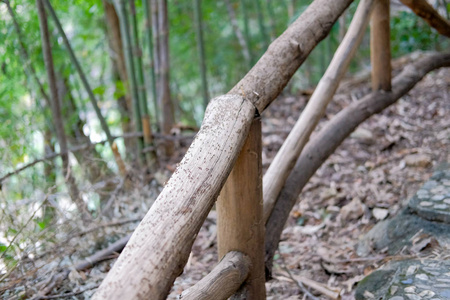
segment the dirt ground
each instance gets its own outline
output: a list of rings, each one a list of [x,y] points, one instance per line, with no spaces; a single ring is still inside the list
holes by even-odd
[[[372,228],[377,221],[394,216],[403,205],[431,175],[434,166],[445,160],[450,161],[450,70],[444,69],[430,74],[411,91],[394,105],[363,123],[320,168],[301,193],[283,232],[278,252],[275,257],[273,279],[266,283],[267,299],[276,299],[327,299],[331,298],[308,287],[307,282],[301,283],[305,277],[327,287],[331,295],[340,293],[343,299],[352,299],[355,284],[385,261],[393,258],[381,253],[374,253],[368,257],[359,257],[356,253],[358,238]],[[263,114],[263,143],[264,147],[263,166],[268,166],[300,114],[308,99],[307,95],[277,99]],[[207,274],[217,261],[215,238],[216,230],[216,215],[212,212],[200,232],[183,275],[177,279],[170,298],[175,299],[177,295]],[[324,122],[369,91],[367,82],[340,90],[327,110]],[[308,292],[313,295],[305,296]]]
[[[343,299],[353,299],[355,284],[389,258],[385,253],[373,253],[368,257],[359,257],[356,253],[358,238],[366,232],[380,220],[393,216],[400,210],[402,203],[414,194],[421,184],[429,178],[434,167],[441,161],[450,161],[450,69],[443,69],[430,74],[411,91],[394,105],[363,123],[337,150],[321,167],[301,193],[283,232],[279,248],[274,260],[273,277],[266,285],[267,299],[328,299],[332,296],[340,294]],[[28,249],[18,267],[0,285],[0,293],[6,299],[18,299],[22,296],[30,297],[47,285],[63,267],[70,271],[68,278],[54,286],[49,295],[61,296],[72,292],[71,299],[89,299],[114,262],[114,257],[84,271],[77,272],[69,266],[131,232],[148,209],[175,165],[175,161],[166,166],[167,170],[152,177],[140,179],[151,183],[141,184],[132,194],[114,196],[112,216],[100,219],[93,229],[86,230],[77,219],[60,225],[57,232],[52,233],[54,247]],[[263,114],[263,164],[266,169],[306,104],[309,95],[280,96]],[[198,235],[183,274],[176,281],[168,299],[176,299],[179,294],[205,276],[217,264],[216,235],[216,215],[213,209]],[[341,89],[327,109],[323,122],[329,119],[339,111],[369,91],[367,81],[356,85],[347,84]],[[315,283],[319,284],[320,289],[310,287]]]

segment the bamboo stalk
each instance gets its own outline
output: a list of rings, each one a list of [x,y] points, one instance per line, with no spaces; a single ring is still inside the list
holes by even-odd
[[[255,116],[255,107],[261,113],[278,95],[297,69],[320,40],[325,37],[338,17],[352,1],[348,0],[334,0],[331,5],[328,0],[315,0],[301,16],[276,40],[272,43],[269,49],[252,69],[229,94],[211,100],[206,111],[204,120],[200,130],[185,156],[144,219],[133,234],[128,244],[92,299],[115,299],[134,298],[138,296],[155,299],[165,299],[175,279],[181,272],[188,258],[194,239],[225,182],[249,132],[249,128]],[[240,94],[247,95],[244,99]]]
[[[64,130],[64,125],[62,118],[59,98],[58,97],[52,52],[48,27],[47,16],[45,12],[44,3],[45,0],[36,0],[36,5],[38,13],[41,35],[43,56],[48,78],[48,82],[50,91],[52,113],[56,129],[57,137],[62,154],[61,156],[63,168],[63,175],[66,181],[70,196],[77,207],[84,221],[90,221],[91,217],[84,202],[81,197],[80,192],[73,176],[70,170],[70,164],[67,152],[67,139]]]
[[[145,20],[145,33],[147,38],[148,48],[148,52],[150,63],[149,69],[150,71],[151,92],[153,100],[154,110],[154,115],[155,125],[158,126],[159,124],[159,112],[157,98],[157,92],[155,71],[154,60],[155,62],[154,51],[153,38],[152,29],[150,5],[148,4],[153,0],[142,0],[143,7]]]
[[[266,173],[263,179],[264,211],[264,220],[267,222],[277,198],[283,186],[304,146],[306,145],[312,132],[323,115],[328,104],[331,101],[340,81],[345,74],[349,64],[361,41],[368,23],[374,0],[362,0],[359,5],[346,35],[344,39],[338,48],[329,66],[318,85],[307,105],[274,159]]]
[[[128,3],[130,4],[131,24],[131,37],[133,52],[134,64],[137,77],[136,86],[138,92],[139,106],[140,111],[139,112],[142,131],[144,134],[144,146],[149,147],[153,145],[153,138],[151,129],[149,112],[148,111],[147,96],[144,79],[142,57],[142,52],[139,41],[139,37],[137,27],[137,20],[136,15],[135,0],[132,0]],[[156,151],[150,151],[145,154],[149,168],[154,168],[156,161]],[[140,153],[142,155],[142,148]],[[140,122],[137,119],[136,122]]]
[[[125,4],[126,0],[115,0],[114,4],[118,13],[122,35],[122,39],[127,71],[129,82],[128,80],[129,87],[131,91],[131,95],[133,107],[133,119],[136,131],[142,131],[142,123],[140,109],[139,96],[137,84],[135,68],[132,55],[132,45],[129,28],[129,22]],[[136,158],[142,162],[143,157],[142,154],[143,144],[143,140],[140,138],[138,138],[138,143]]]
[[[295,204],[299,194],[317,170],[355,128],[371,116],[390,106],[407,93],[429,72],[441,67],[450,67],[450,54],[440,53],[429,54],[428,54],[403,68],[402,72],[393,79],[393,92],[379,92],[375,91],[350,105],[341,111],[328,122],[306,146],[298,160],[279,196],[275,206],[266,225],[265,247],[266,255],[266,269],[270,273],[273,257],[278,247],[278,243],[285,224],[292,208]]]
[[[68,52],[71,60],[74,65],[88,94],[91,103],[100,122],[102,129],[105,133],[108,140],[109,146],[112,147],[114,139],[113,139],[106,121],[101,112],[94,94],[80,65],[78,61],[67,37],[57,16],[52,6],[48,0],[43,0],[55,24],[57,29],[61,36]],[[122,174],[120,175],[124,176],[127,174]]]
[[[201,0],[194,0],[194,10],[195,24],[197,43],[197,49],[199,53],[199,65],[201,77],[201,81],[203,101],[204,109],[206,109],[209,99],[208,86],[206,74],[206,61],[204,45],[203,30],[203,25],[201,9]]]

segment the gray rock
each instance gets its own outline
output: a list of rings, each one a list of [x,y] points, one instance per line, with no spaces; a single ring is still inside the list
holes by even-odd
[[[450,283],[443,283],[439,280],[444,278],[450,267],[450,261],[426,260],[405,260],[403,261],[392,261],[383,266],[369,275],[358,284],[355,294],[355,299],[360,300],[368,299],[364,295],[364,293],[373,295],[375,299],[383,300],[402,299],[414,300],[419,299],[450,299]],[[429,274],[425,269],[433,269],[436,275]],[[415,270],[414,274],[409,274],[412,266]],[[392,290],[391,287],[399,287]],[[417,276],[422,274],[427,276]]]

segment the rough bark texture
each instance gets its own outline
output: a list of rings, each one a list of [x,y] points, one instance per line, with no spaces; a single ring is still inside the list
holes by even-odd
[[[450,37],[450,21],[441,16],[426,0],[400,0],[403,4],[407,6],[416,14],[420,17],[424,19],[428,24],[437,30],[441,34]]]
[[[244,284],[231,299],[265,299],[264,253],[264,231],[262,193],[261,128],[261,122],[259,118],[253,121],[248,137],[230,174],[221,192],[216,205],[218,217],[217,224],[218,254],[220,259],[231,251],[239,251],[249,256],[251,263],[249,276]]]
[[[294,205],[299,194],[314,173],[342,142],[356,127],[371,116],[381,111],[395,102],[413,88],[415,84],[421,80],[427,73],[437,68],[450,66],[450,54],[433,54],[427,56],[408,66],[393,80],[393,91],[390,93],[380,92],[374,92],[366,96],[359,101],[353,103],[339,113],[330,121],[326,125],[305,147],[286,183],[278,198],[277,202],[266,225],[265,244],[266,258],[266,276],[270,274],[273,256],[278,246],[282,230],[291,210]]]
[[[211,101],[207,109],[205,119],[199,133],[171,179],[133,235],[129,243],[95,295],[93,299],[124,299],[122,297],[142,299],[164,299],[177,275],[181,272],[188,258],[193,241],[223,185],[244,142],[255,113],[255,107],[247,101],[236,95],[217,97]],[[233,90],[245,95],[256,104],[260,113],[276,98],[293,74],[317,43],[327,35],[333,23],[352,0],[336,0],[331,4],[326,0],[316,0],[285,33],[270,46],[268,51],[255,66]],[[305,51],[303,55],[299,55],[298,45],[303,45]],[[256,90],[260,92],[259,98],[252,92]],[[260,85],[264,88],[256,89]]]
[[[212,99],[207,109],[204,122],[196,138],[170,180],[132,236],[128,244],[94,297],[96,299],[165,299],[176,276],[180,274],[187,260],[196,235],[213,204],[229,173],[248,133],[254,114],[254,108],[251,103],[236,95],[227,95]]]
[[[312,96],[297,122],[280,149],[264,176],[263,182],[264,208],[264,221],[266,222],[272,210],[278,196],[298,157],[320,119],[323,115],[327,106],[332,99],[335,92],[342,78],[345,74],[352,59],[364,35],[373,6],[374,0],[362,0],[360,3],[350,26],[347,34],[337,50],[328,68],[319,83]]]
[[[338,18],[342,13],[353,1],[351,0],[339,0],[335,1],[319,0],[314,0],[298,19],[277,39],[271,44],[265,53],[251,70],[247,74],[229,93],[241,95],[252,102],[261,113],[279,94],[287,84],[295,72],[313,49],[321,40],[325,38]]]
[[[218,300],[227,299],[238,290],[241,285],[247,278],[249,273],[251,262],[250,258],[241,252],[235,251],[231,251],[225,255],[219,264],[207,275],[196,284],[181,294],[180,299],[187,300],[207,300],[211,299]]]
[[[372,90],[374,91],[378,90],[391,91],[391,61],[390,38],[390,0],[377,0],[372,14],[371,23],[370,41],[372,73]]]

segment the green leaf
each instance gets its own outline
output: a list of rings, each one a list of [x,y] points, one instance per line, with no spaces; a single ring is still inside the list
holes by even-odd
[[[105,92],[106,88],[106,87],[102,85],[100,86],[99,86],[93,89],[93,93],[96,95],[98,95],[103,96]]]

